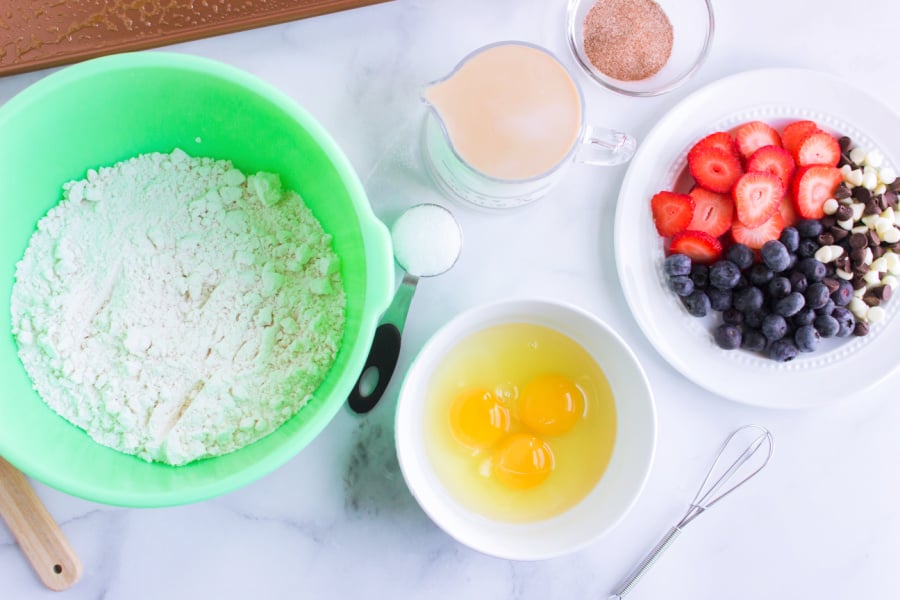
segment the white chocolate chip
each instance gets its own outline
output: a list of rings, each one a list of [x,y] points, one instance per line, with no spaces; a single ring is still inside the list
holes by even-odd
[[[888,275],[882,278],[882,284],[886,285],[891,287],[892,291],[896,291],[898,286],[900,286],[900,280],[893,275]]]
[[[900,256],[892,252],[888,251],[882,257],[885,261],[887,268],[886,270],[893,275],[900,275]]]
[[[839,268],[835,270],[836,276],[840,278],[848,281],[853,278],[853,274],[842,269]]]
[[[868,309],[866,316],[868,322],[873,323],[877,323],[883,321],[886,315],[885,310],[880,306],[873,306]]]
[[[864,301],[857,297],[853,297],[850,301],[847,307],[857,318],[861,319],[865,319],[868,312],[869,307]]]
[[[888,185],[894,182],[896,178],[896,173],[894,169],[888,166],[883,166],[879,171],[879,181],[884,184]]]
[[[862,299],[865,294],[867,290],[867,288],[865,287],[861,287],[857,289],[854,289],[853,294],[853,296]]]
[[[872,262],[871,266],[871,270],[881,273],[888,272],[888,261],[886,257],[882,256]]]
[[[859,147],[856,147],[850,150],[849,156],[850,160],[857,165],[863,164],[867,156],[866,151]]]
[[[843,253],[843,248],[838,245],[827,245],[819,248],[815,253],[814,257],[819,261],[827,264],[839,258]]]
[[[860,220],[866,227],[870,229],[874,229],[877,221],[881,218],[880,215],[874,214],[870,214],[862,217]]]
[[[882,165],[884,160],[883,154],[879,150],[875,149],[866,154],[864,160],[864,164],[869,167],[876,168],[876,169]]]
[[[826,215],[832,215],[836,213],[839,206],[839,204],[837,200],[833,198],[829,198],[823,205],[823,210]]]
[[[873,190],[873,194],[876,195],[881,195],[885,193],[887,189],[886,185],[883,183],[879,182]]]
[[[869,269],[863,277],[863,279],[869,287],[875,286],[875,285],[880,283],[881,279],[880,274],[877,270],[873,269]]]
[[[883,236],[888,230],[895,228],[893,220],[888,220],[879,216],[874,223],[874,229],[879,236]]]
[[[864,214],[865,209],[865,205],[862,203],[855,203],[851,205],[852,215],[852,219],[859,222]]]
[[[870,265],[873,263],[874,257],[871,247],[866,247],[864,257],[864,261],[863,259],[864,264]]]
[[[874,171],[870,171],[863,174],[861,185],[865,187],[870,190],[874,190],[874,189],[878,184],[878,179],[877,175]]]
[[[882,217],[891,221],[895,221],[895,212],[892,207],[888,207],[881,213],[881,217]]]
[[[867,233],[869,229],[868,225],[863,224],[862,225],[858,225],[854,227],[850,230],[852,234],[853,233]]]
[[[847,183],[854,187],[862,185],[863,179],[863,175],[861,169],[855,169],[850,171],[845,178]]]
[[[889,244],[900,242],[900,230],[892,226],[889,230],[885,231],[883,235],[880,236],[883,241]]]
[[[837,224],[842,228],[848,231],[852,230],[854,226],[854,221],[853,218],[842,221],[838,221]]]

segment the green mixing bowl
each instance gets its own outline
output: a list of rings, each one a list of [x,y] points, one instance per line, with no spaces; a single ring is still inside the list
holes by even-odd
[[[374,216],[363,188],[351,165],[327,132],[289,97],[243,71],[209,60],[169,53],[134,53],[101,58],[63,69],[37,82],[0,108],[0,327],[3,331],[0,343],[0,455],[35,479],[68,493],[97,502],[138,507],[164,506],[199,501],[234,489],[267,474],[293,457],[326,426],[343,404],[364,365],[377,323],[393,292],[394,274],[390,238],[386,227]],[[10,321],[10,299],[16,263],[22,256],[37,222],[60,199],[63,182],[84,178],[88,168],[102,167],[150,151],[168,152],[178,147],[195,156],[228,159],[245,172],[268,171],[279,173],[286,188],[297,190],[330,235],[341,261],[347,301],[345,334],[334,367],[308,404],[268,437],[233,453],[177,467],[148,462],[98,445],[83,431],[58,416],[39,398],[18,358]]]

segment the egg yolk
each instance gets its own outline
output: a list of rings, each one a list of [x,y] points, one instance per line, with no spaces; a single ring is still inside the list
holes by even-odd
[[[519,409],[519,415],[522,422],[537,434],[554,436],[563,434],[570,430],[583,415],[585,403],[583,393],[569,378],[559,375],[544,375],[531,380],[522,391]]]
[[[470,448],[479,450],[489,448],[499,441],[508,430],[510,422],[508,409],[500,403],[494,394],[486,389],[477,388],[464,391],[454,399],[450,412],[450,427],[455,438],[462,444]]]
[[[521,490],[536,487],[545,481],[555,467],[555,459],[551,448],[548,443],[536,436],[524,433],[517,433],[506,438],[498,449],[494,459],[493,474],[501,483],[510,488]]]

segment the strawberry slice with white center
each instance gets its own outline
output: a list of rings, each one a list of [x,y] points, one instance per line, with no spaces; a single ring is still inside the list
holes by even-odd
[[[755,151],[764,146],[772,145],[782,147],[781,139],[777,131],[769,125],[761,121],[750,121],[738,127],[735,131],[734,135],[739,152],[746,159],[750,157]]]
[[[711,146],[703,148],[696,152],[688,153],[688,166],[692,176],[699,185],[711,191],[719,193],[728,193],[734,184],[743,172],[739,158],[725,150]]]
[[[740,159],[740,156],[734,138],[727,132],[720,131],[709,134],[696,143],[689,152],[688,156],[690,161],[691,154],[695,154],[707,148],[716,148],[727,152]]]
[[[660,236],[668,237],[686,229],[693,217],[695,204],[693,198],[686,194],[681,194],[668,191],[660,191],[651,198],[651,209],[654,222]]]
[[[741,176],[736,183],[733,190],[737,220],[745,226],[751,228],[758,227],[768,220],[778,210],[785,191],[779,177],[767,172],[751,172]]]
[[[800,120],[792,122],[784,127],[781,135],[782,145],[789,153],[796,158],[797,151],[804,140],[811,134],[819,131],[819,127],[814,121],[808,120]]]
[[[792,193],[797,210],[801,217],[808,219],[822,219],[825,215],[823,207],[825,202],[834,196],[835,190],[843,180],[842,172],[834,166],[818,165],[810,165],[799,169],[794,179]]]
[[[735,221],[732,227],[732,236],[735,242],[745,245],[754,250],[759,250],[767,241],[778,239],[785,227],[783,218],[780,212],[776,211],[771,217],[759,226],[751,228],[744,225],[740,221]]]
[[[694,203],[693,218],[685,229],[705,232],[714,237],[718,237],[724,234],[731,226],[734,216],[734,202],[729,195],[716,193],[698,186],[692,189],[689,194]]]
[[[709,264],[715,261],[721,256],[722,250],[722,245],[718,239],[704,232],[698,231],[685,230],[672,237],[669,246],[669,253],[680,253],[689,256],[694,262],[704,264]]]
[[[751,155],[747,162],[746,167],[746,172],[769,172],[779,177],[785,190],[789,186],[796,167],[795,161],[789,152],[783,148],[771,145],[760,148]]]
[[[840,160],[841,154],[839,143],[834,137],[827,133],[821,131],[810,134],[803,140],[797,152],[797,162],[799,166],[820,165],[836,166]]]

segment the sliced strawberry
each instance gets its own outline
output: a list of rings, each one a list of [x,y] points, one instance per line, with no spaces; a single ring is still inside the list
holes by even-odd
[[[702,231],[714,237],[718,237],[728,231],[733,220],[734,208],[733,200],[729,195],[716,193],[698,186],[692,189],[689,194],[694,203],[693,217],[686,229],[696,231]]]
[[[778,239],[785,226],[783,218],[780,212],[776,211],[772,216],[758,227],[751,228],[744,225],[739,221],[735,220],[732,229],[732,236],[735,242],[743,244],[755,250],[760,249],[767,241]]]
[[[728,152],[718,148],[708,147],[688,156],[688,164],[690,172],[699,185],[711,191],[719,193],[728,193],[743,171],[739,159]]]
[[[669,237],[687,228],[693,217],[695,203],[691,196],[667,191],[660,191],[651,198],[651,208],[654,222],[660,236]]]
[[[786,125],[781,134],[782,145],[792,156],[796,157],[796,153],[804,139],[813,133],[819,131],[819,127],[814,121],[808,120],[799,120]]]
[[[704,232],[698,231],[685,230],[672,237],[669,248],[669,253],[681,253],[687,255],[695,262],[705,264],[712,263],[720,257],[722,252],[722,245],[718,239]]]
[[[751,172],[745,174],[739,178],[734,187],[733,192],[737,219],[746,227],[758,227],[768,220],[779,208],[784,192],[784,188],[779,177],[770,173]]]
[[[833,166],[817,165],[810,165],[799,169],[794,178],[792,193],[797,210],[801,217],[809,219],[821,219],[824,215],[823,205],[828,199],[832,198],[837,187],[844,180],[840,170]]]
[[[795,161],[789,152],[782,148],[777,146],[763,146],[753,153],[748,160],[746,166],[746,172],[767,172],[775,175],[779,177],[785,190],[789,188],[793,174],[796,168]]]
[[[802,142],[797,152],[797,163],[800,167],[811,165],[821,165],[836,166],[840,159],[841,153],[838,141],[832,136],[826,132],[818,131],[807,136]]]
[[[703,150],[703,149],[712,147],[728,152],[736,157],[740,156],[738,152],[736,144],[733,137],[728,132],[720,131],[708,135],[697,142],[691,149],[688,155],[690,161],[690,155]]]
[[[787,193],[782,199],[779,210],[783,218],[784,223],[784,227],[790,227],[795,225],[800,219],[800,217],[797,211],[793,198]]]
[[[742,157],[748,158],[758,149],[764,146],[772,145],[781,147],[782,145],[780,137],[777,131],[769,125],[760,121],[750,121],[738,127],[735,131],[734,135],[738,149]]]

